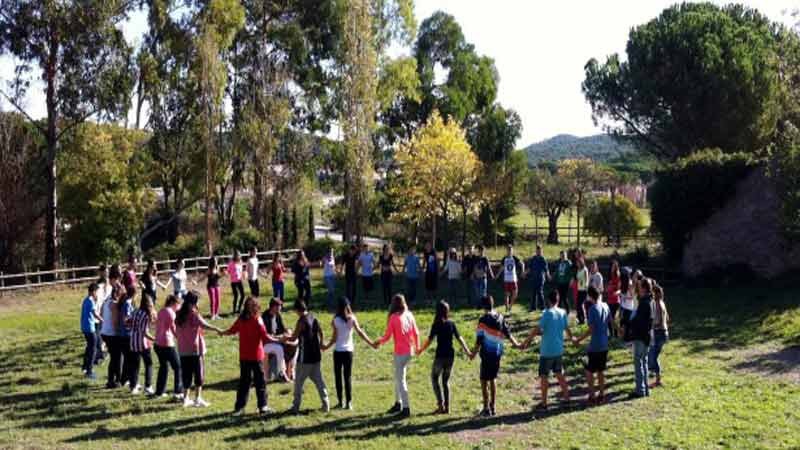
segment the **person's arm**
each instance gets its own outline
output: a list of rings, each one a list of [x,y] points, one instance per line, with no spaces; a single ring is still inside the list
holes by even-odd
[[[360,325],[356,319],[354,318],[353,320],[354,324],[354,328],[356,332],[368,345],[373,346],[374,343],[360,326]]]
[[[489,276],[489,278],[495,278],[491,263],[488,259],[486,259],[487,263],[487,272]],[[502,273],[502,269],[500,272]]]
[[[168,279],[167,283],[162,285],[162,289],[165,290],[172,284],[172,277],[171,275]]]
[[[324,341],[324,333],[322,327],[318,325],[318,338],[320,343],[323,343]]]
[[[200,325],[203,329],[216,331],[217,333],[221,333],[224,331],[220,328],[207,323],[204,319],[200,318]]]
[[[373,348],[377,348],[390,340],[392,336],[393,332],[393,327],[394,322],[391,317],[387,322],[387,326],[384,335],[375,342]]]
[[[226,330],[225,330],[218,334],[225,336],[233,335],[239,333],[240,321],[237,319],[231,326],[231,327]]]
[[[588,327],[587,331],[585,332],[581,335],[577,337],[573,336],[570,337],[570,339],[576,346],[580,344],[583,340],[590,336],[593,332],[593,325],[589,324]],[[568,327],[567,327],[566,331],[569,336],[571,334]]]
[[[430,337],[426,339],[427,340],[423,343],[424,344],[417,349],[417,354],[420,355],[429,347],[432,341]]]
[[[102,323],[103,321],[102,317],[101,316],[97,314],[96,310],[93,307],[91,313],[91,314],[95,320]]]
[[[521,348],[523,349],[527,349],[530,345],[533,340],[536,336],[541,335],[541,330],[539,326],[537,325],[532,328],[530,332],[528,337],[526,339],[522,344]]]
[[[477,355],[481,348],[482,344],[482,339],[479,337],[477,337],[476,340],[473,350],[467,352],[470,359],[471,361]]]
[[[335,324],[335,319],[331,321],[332,331],[332,335],[330,340],[327,344],[323,344],[320,348],[324,351],[328,350],[331,346],[333,346],[337,338],[337,332],[338,334]]]
[[[298,320],[292,335],[289,336],[285,335],[281,338],[281,341],[285,343],[285,342],[294,341],[298,339],[302,331],[302,327],[304,327],[304,323],[302,320]]]

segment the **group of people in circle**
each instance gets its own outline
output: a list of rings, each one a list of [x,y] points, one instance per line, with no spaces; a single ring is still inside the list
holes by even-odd
[[[519,259],[510,245],[495,276],[493,266],[480,246],[460,258],[453,248],[441,263],[429,243],[421,259],[411,249],[403,262],[406,284],[405,293],[391,293],[393,272],[398,272],[390,247],[385,246],[377,259],[384,298],[390,306],[385,333],[373,341],[360,325],[354,312],[357,272],[361,278],[364,297],[371,295],[376,258],[367,247],[351,246],[339,265],[332,250],[321,261],[329,305],[335,310],[330,337],[326,342],[324,328],[311,310],[311,263],[301,251],[291,265],[298,296],[292,306],[298,318],[293,329],[284,326],[283,315],[285,262],[276,254],[268,266],[271,273],[273,295],[262,314],[259,276],[262,272],[255,248],[244,261],[237,252],[223,268],[213,256],[205,274],[211,320],[205,320],[199,310],[200,294],[188,287],[198,281],[189,277],[181,259],[165,284],[159,280],[156,264],[150,259],[141,275],[137,273],[137,261],[132,257],[125,268],[100,266],[98,281],[90,285],[82,304],[80,324],[86,341],[82,369],[87,378],[96,379],[94,369],[108,352],[107,389],[126,387],[133,393],[167,398],[167,378],[171,370],[174,380],[172,397],[187,407],[208,407],[202,396],[205,373],[205,331],[213,331],[225,336],[238,334],[240,371],[234,414],[243,414],[251,386],[255,387],[258,413],[269,414],[266,385],[270,378],[295,384],[291,414],[300,412],[305,381],[315,383],[324,411],[331,409],[321,365],[323,352],[332,348],[337,408],[353,410],[352,377],[355,333],[373,349],[392,341],[396,401],[388,412],[405,418],[411,415],[406,372],[413,355],[422,354],[435,340],[436,348],[430,376],[439,414],[450,413],[450,380],[455,358],[455,342],[471,360],[479,355],[483,403],[479,416],[495,416],[496,382],[507,340],[516,349],[525,350],[541,335],[539,365],[540,409],[548,409],[549,376],[554,374],[561,389],[561,400],[571,399],[563,364],[565,338],[576,346],[587,340],[585,369],[589,405],[606,402],[605,374],[610,337],[620,337],[631,350],[635,377],[633,397],[648,396],[652,387],[661,385],[660,352],[668,338],[669,319],[662,286],[640,273],[613,261],[606,284],[595,260],[588,265],[581,251],[562,252],[552,271],[539,246],[527,263]],[[483,310],[476,327],[474,345],[471,349],[450,317],[450,302],[439,300],[428,337],[423,344],[411,307],[420,273],[424,274],[426,291],[435,294],[439,277],[447,276],[451,296],[465,280],[466,296]],[[494,298],[487,293],[489,279],[503,277],[504,309],[509,315],[518,296],[520,279],[529,278],[532,284],[531,309],[542,309],[541,317],[525,339],[518,342],[506,317],[495,309]],[[225,330],[212,324],[219,318],[220,280],[224,276],[230,277],[236,321]],[[570,307],[575,309],[578,322],[589,324],[581,336],[573,335],[569,323]],[[335,297],[335,278],[344,271],[346,296]],[[172,284],[173,291],[157,309],[157,288],[167,289]],[[154,386],[152,350],[160,363]],[[144,365],[144,385],[139,383],[140,366]],[[251,296],[244,295],[243,280],[247,281]],[[650,385],[648,371],[657,377]],[[553,284],[545,298],[546,283]]]

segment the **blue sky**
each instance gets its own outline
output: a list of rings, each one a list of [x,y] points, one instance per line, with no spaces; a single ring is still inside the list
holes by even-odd
[[[415,11],[419,23],[436,11],[442,10],[454,16],[463,29],[466,39],[475,45],[477,52],[494,58],[500,77],[498,100],[505,106],[515,109],[521,116],[524,128],[522,137],[517,143],[518,148],[563,132],[583,136],[601,132],[592,123],[590,110],[580,90],[584,65],[591,56],[602,60],[611,53],[623,53],[630,27],[649,21],[674,1],[657,0],[416,0]],[[798,0],[749,0],[741,2],[757,8],[774,20],[791,23],[792,19],[783,11],[800,6]],[[138,41],[146,26],[144,14],[136,13],[125,26],[126,37],[132,42]],[[26,101],[26,109],[34,118],[45,115],[41,90],[34,85]],[[0,83],[4,84],[14,73],[10,58],[2,57],[0,61]],[[9,105],[1,101],[0,108],[9,109]],[[714,1],[721,4],[730,2]]]

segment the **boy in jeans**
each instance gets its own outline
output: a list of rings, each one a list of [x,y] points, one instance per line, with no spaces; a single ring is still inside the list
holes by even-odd
[[[605,402],[605,379],[604,372],[607,366],[609,325],[610,321],[610,310],[608,306],[602,299],[597,289],[591,286],[588,290],[588,297],[591,304],[588,314],[588,329],[585,334],[572,341],[577,345],[586,338],[591,336],[587,351],[588,360],[585,368],[589,392],[587,404],[601,403]],[[599,397],[595,397],[594,375],[597,374]]]
[[[548,376],[551,372],[555,374],[561,389],[562,401],[568,402],[570,398],[568,385],[564,375],[562,361],[564,349],[564,332],[572,340],[572,335],[568,327],[568,319],[564,310],[558,307],[559,301],[558,291],[553,290],[549,296],[549,308],[544,311],[537,326],[532,329],[531,333],[522,346],[523,349],[528,347],[536,335],[542,335],[538,373],[540,378],[541,401],[536,409],[547,409],[547,396],[549,384]]]
[[[479,414],[482,417],[495,416],[496,380],[499,370],[504,347],[503,338],[509,339],[515,348],[520,348],[519,344],[513,336],[503,316],[494,310],[494,299],[490,296],[484,296],[481,301],[485,314],[479,319],[475,347],[470,354],[470,359],[474,359],[475,355],[479,353],[481,358],[480,375],[483,400],[483,408]]]

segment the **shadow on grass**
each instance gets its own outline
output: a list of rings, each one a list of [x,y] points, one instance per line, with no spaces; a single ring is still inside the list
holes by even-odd
[[[739,370],[744,370],[766,375],[795,375],[796,380],[800,381],[800,373],[797,372],[800,370],[800,346],[792,346],[756,356],[750,360],[738,363],[733,367]]]

